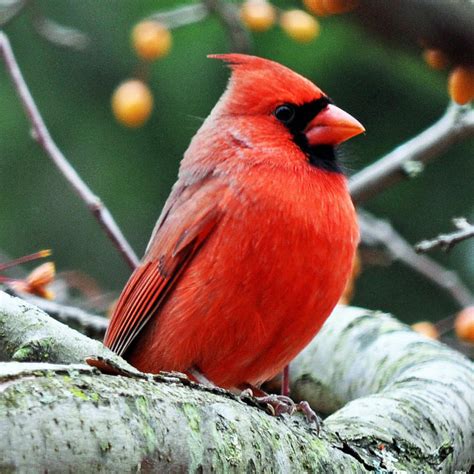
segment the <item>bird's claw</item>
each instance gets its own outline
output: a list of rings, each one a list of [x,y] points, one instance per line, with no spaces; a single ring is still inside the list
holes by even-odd
[[[314,424],[317,434],[319,434],[321,425],[321,420],[306,400],[296,403],[289,397],[284,395],[268,394],[257,388],[253,389],[249,387],[241,391],[240,397],[245,398],[249,397],[261,407],[265,409],[271,416],[278,416],[284,414],[291,415],[297,411],[303,413],[309,424]],[[254,394],[254,390],[263,395],[255,396]]]
[[[305,416],[309,424],[314,423],[317,433],[319,434],[321,426],[321,421],[316,412],[312,409],[307,401],[300,401],[296,406],[296,410],[302,412]]]
[[[257,404],[265,409],[270,415],[275,416],[284,415],[282,414],[292,415],[297,411],[303,413],[309,424],[314,424],[318,434],[321,427],[321,420],[314,410],[310,406],[308,402],[304,401],[297,403],[294,402],[291,398],[284,395],[266,395],[259,397],[254,397],[252,389],[248,388],[241,392],[240,397],[251,397]]]
[[[294,402],[289,397],[281,395],[267,395],[260,397],[254,397],[258,404],[264,406],[269,413],[274,416],[278,416],[283,414],[287,414],[291,415],[295,412],[297,408]]]

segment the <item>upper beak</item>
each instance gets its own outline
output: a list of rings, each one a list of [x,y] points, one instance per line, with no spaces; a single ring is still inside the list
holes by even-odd
[[[337,145],[365,131],[365,129],[359,121],[335,105],[329,104],[325,109],[318,113],[314,119],[310,122],[305,131],[306,136],[310,145]]]

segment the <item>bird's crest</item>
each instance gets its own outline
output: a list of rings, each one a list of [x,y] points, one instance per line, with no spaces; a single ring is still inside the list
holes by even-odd
[[[229,84],[234,93],[238,94],[240,98],[251,97],[257,102],[264,100],[276,100],[282,102],[289,102],[297,104],[303,104],[319,98],[322,94],[320,89],[307,79],[288,68],[276,62],[264,58],[243,54],[232,53],[228,54],[216,54],[208,55],[208,58],[221,60],[228,64],[232,71],[232,76]],[[234,84],[239,86],[233,88]]]

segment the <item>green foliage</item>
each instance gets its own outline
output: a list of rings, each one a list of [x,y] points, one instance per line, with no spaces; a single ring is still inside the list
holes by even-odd
[[[140,130],[128,130],[116,123],[110,111],[110,98],[113,90],[121,81],[133,76],[139,64],[130,47],[129,32],[136,22],[159,8],[166,9],[178,5],[175,1],[41,1],[42,13],[58,22],[79,29],[89,36],[91,43],[86,53],[58,48],[38,37],[33,28],[29,14],[23,14],[5,28],[32,93],[56,142],[84,179],[106,204],[138,253],[142,253],[157,217],[175,179],[179,162],[191,138],[224,89],[228,73],[218,62],[207,60],[205,54],[229,51],[229,40],[217,19],[213,18],[173,31],[173,48],[170,55],[152,65],[150,83],[155,99],[155,110],[150,121]],[[348,169],[358,170],[425,128],[442,114],[448,102],[445,74],[428,70],[417,51],[395,50],[364,31],[349,14],[321,20],[321,36],[308,46],[293,42],[277,27],[265,33],[253,35],[254,53],[277,60],[312,79],[340,105],[366,125],[367,133],[345,147]],[[40,148],[29,137],[29,125],[4,71],[0,66],[0,178],[3,219],[0,228],[0,249],[15,257],[44,248],[52,248],[59,271],[73,269],[91,274],[106,289],[119,290],[128,276],[129,270],[83,205],[71,191]],[[449,155],[429,166],[419,177],[390,189],[367,204],[368,209],[390,221],[411,243],[450,229],[450,218],[461,215],[472,217],[472,178],[474,170],[471,142],[450,149]],[[399,265],[367,268],[357,284],[356,304],[391,311],[407,319],[438,319],[457,309],[450,300],[425,281]],[[474,281],[474,269],[468,266],[466,255],[474,252],[472,243],[465,242],[447,256],[434,256],[458,271],[472,288]],[[280,2],[282,6],[297,5],[293,2]]]

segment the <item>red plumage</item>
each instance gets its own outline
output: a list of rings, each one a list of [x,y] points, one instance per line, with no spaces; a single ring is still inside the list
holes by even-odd
[[[281,371],[316,334],[338,301],[349,276],[358,239],[356,216],[347,188],[346,179],[338,170],[331,152],[333,146],[364,130],[357,121],[331,104],[322,91],[305,78],[274,62],[251,56],[231,54],[216,56],[230,64],[233,72],[227,90],[193,139],[182,161],[178,179],[165,205],[141,264],[131,277],[121,295],[105,338],[105,344],[123,356],[143,372],[196,369],[220,387],[236,387],[244,383],[257,385]]]

